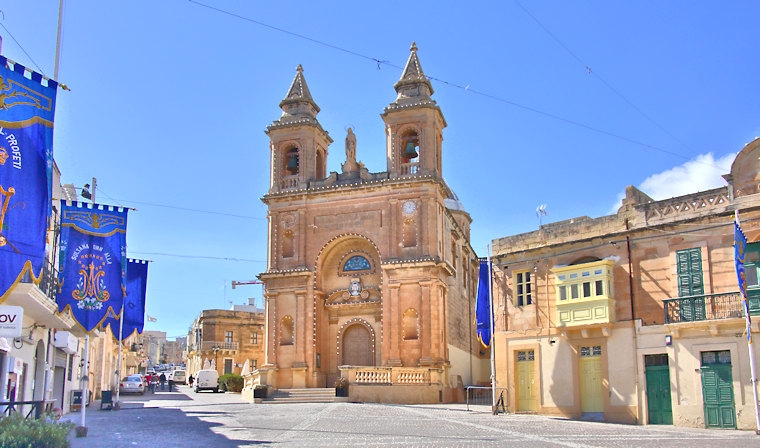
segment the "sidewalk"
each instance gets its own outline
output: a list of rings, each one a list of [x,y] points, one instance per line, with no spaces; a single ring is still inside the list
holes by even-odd
[[[158,390],[154,393],[147,392],[143,395],[124,394],[120,395],[119,410],[106,408],[101,409],[101,400],[94,400],[85,410],[85,426],[87,430],[87,437],[77,437],[75,431],[71,432],[69,439],[72,448],[80,447],[85,448],[112,446],[118,446],[114,437],[118,439],[121,433],[129,433],[145,440],[153,440],[161,446],[172,446],[175,440],[171,433],[161,430],[161,425],[166,425],[177,422],[172,419],[166,422],[164,417],[154,418],[152,423],[150,417],[156,417],[155,413],[135,412],[141,410],[160,410],[161,406],[156,402],[173,401],[179,402],[188,400],[187,395],[177,391],[176,387],[172,392]],[[65,414],[61,417],[61,421],[69,421],[80,427],[82,422],[81,410]],[[161,423],[157,429],[156,423]]]

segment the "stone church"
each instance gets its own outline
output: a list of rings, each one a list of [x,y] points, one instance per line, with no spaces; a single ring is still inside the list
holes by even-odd
[[[261,200],[268,206],[268,267],[259,277],[265,284],[267,332],[265,363],[258,368],[259,382],[275,389],[332,387],[339,376],[349,379],[352,400],[397,402],[437,402],[461,399],[463,386],[488,380],[488,355],[475,337],[473,321],[477,281],[477,257],[470,244],[470,217],[443,178],[443,130],[447,125],[418,59],[414,43],[401,77],[395,84],[396,98],[381,113],[386,133],[386,169],[372,173],[357,157],[362,151],[381,150],[360,148],[353,130],[348,128],[341,172],[326,172],[329,149],[333,140],[317,119],[320,109],[312,97],[300,65],[285,98],[279,103],[283,115],[268,126],[266,133],[270,139],[270,189]]]

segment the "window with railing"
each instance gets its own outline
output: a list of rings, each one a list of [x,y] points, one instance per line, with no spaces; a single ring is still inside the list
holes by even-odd
[[[681,313],[680,321],[696,321],[705,320],[705,304],[704,299],[702,296],[704,292],[701,248],[692,248],[690,249],[676,251],[676,258],[678,285],[678,297],[689,297],[689,299],[685,299],[679,308]]]

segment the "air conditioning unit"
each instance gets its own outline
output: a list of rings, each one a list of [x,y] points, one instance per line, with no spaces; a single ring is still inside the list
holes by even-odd
[[[57,331],[55,334],[54,344],[56,348],[60,348],[61,349],[68,354],[73,354],[77,353],[78,343],[78,339],[74,335],[67,331]]]

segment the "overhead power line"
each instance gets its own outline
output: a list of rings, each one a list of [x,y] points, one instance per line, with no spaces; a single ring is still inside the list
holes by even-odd
[[[473,89],[470,84],[463,85],[432,76],[426,75],[430,80],[499,102],[585,129],[642,147],[657,151],[686,160],[693,160],[690,157],[650,144],[593,126],[508,100],[491,94]],[[332,44],[278,27],[194,0],[187,0],[195,5],[279,32],[286,34],[338,51],[343,52],[364,59],[372,61],[377,64],[378,70],[384,65],[402,70],[403,68],[392,63]],[[645,117],[677,141],[681,142],[644,113],[609,84],[597,75],[599,80]],[[521,5],[516,3],[534,20],[591,73],[591,69],[567,47],[560,41]],[[695,162],[712,167],[725,170],[726,168],[699,161]]]

